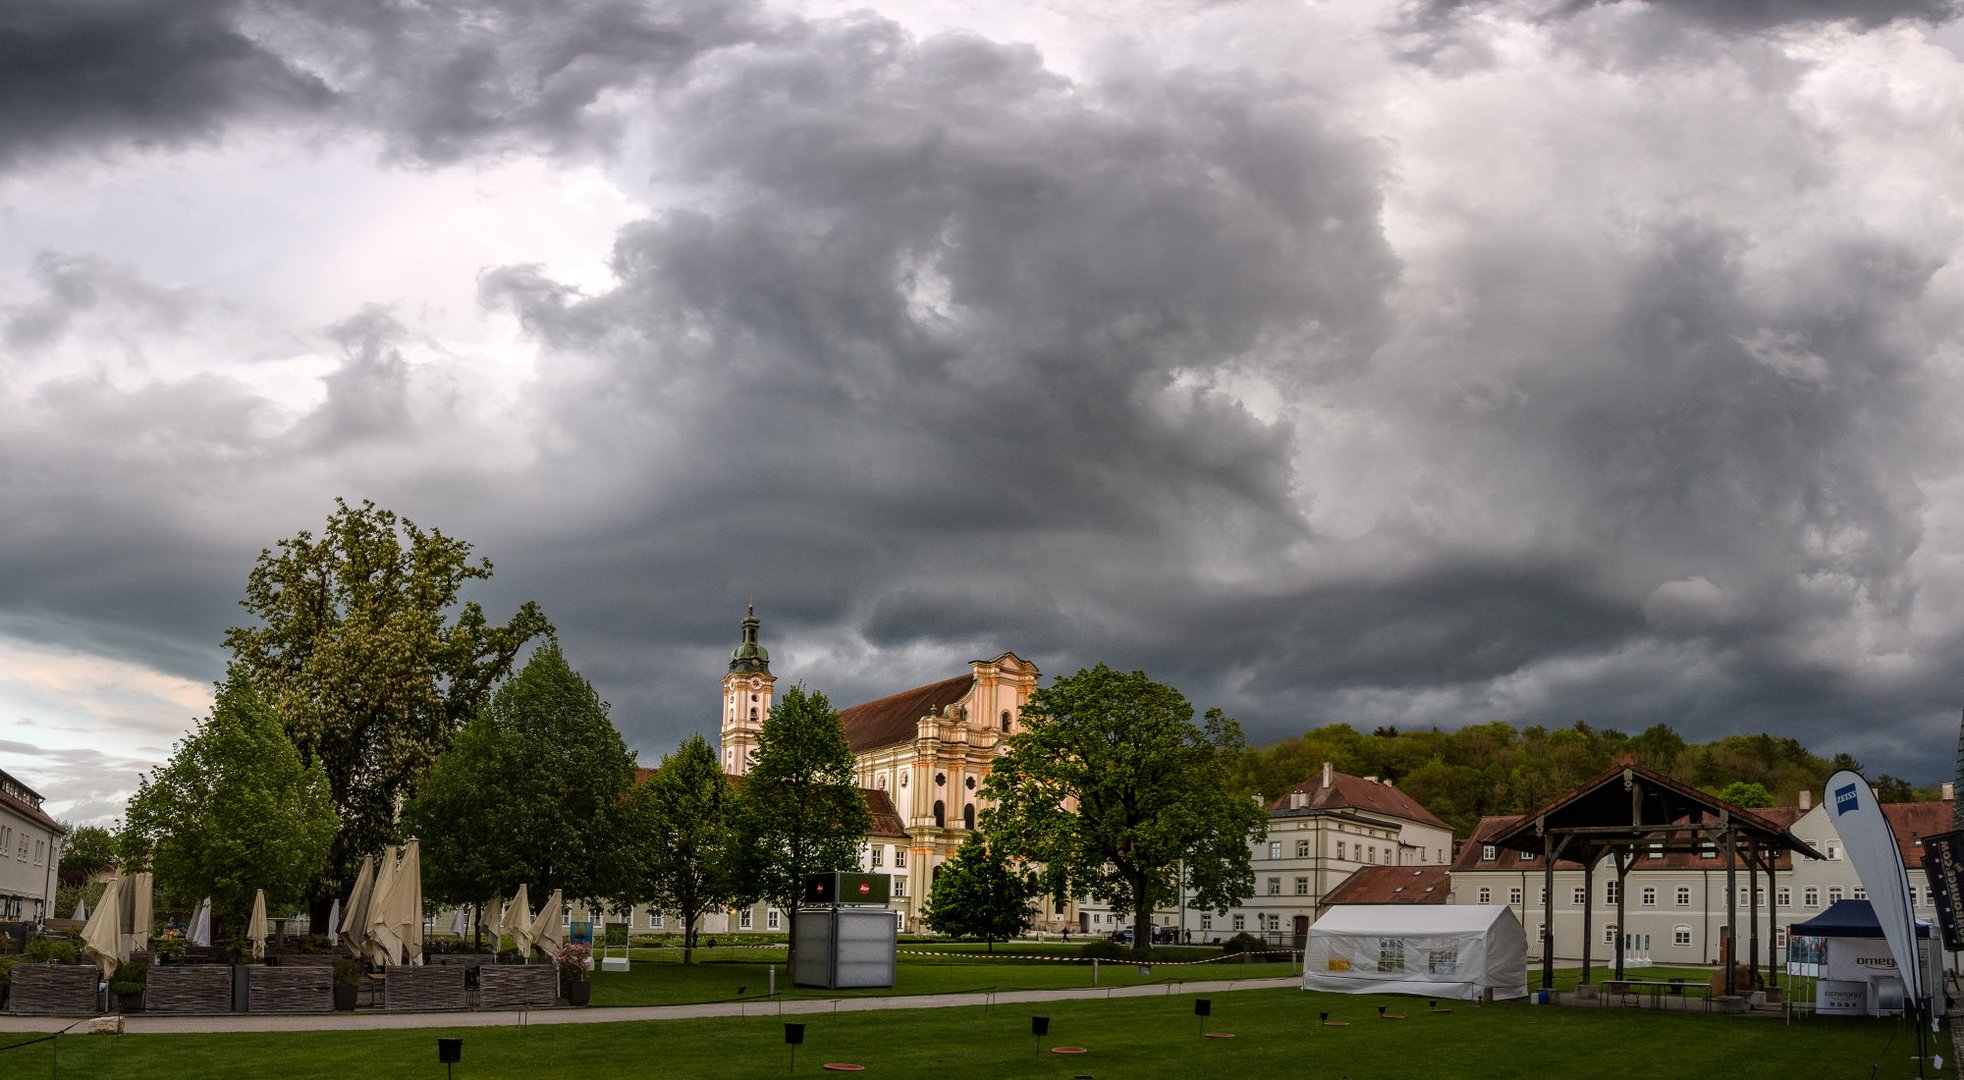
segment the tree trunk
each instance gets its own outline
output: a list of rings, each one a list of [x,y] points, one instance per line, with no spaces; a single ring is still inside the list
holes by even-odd
[[[686,966],[692,964],[692,957],[697,938],[699,913],[678,912],[683,921],[684,947],[684,962]]]
[[[482,951],[483,930],[482,921],[484,905],[482,901],[473,902],[473,951]]]
[[[1145,875],[1137,875],[1130,882],[1134,900],[1134,939],[1132,947],[1134,951],[1143,953],[1149,949],[1151,941],[1151,926],[1152,908],[1149,888]]]
[[[787,980],[795,987],[795,945],[797,938],[797,906],[794,902],[787,910],[787,918],[788,936],[786,970]]]
[[[323,898],[318,897],[310,899],[308,909],[310,934],[326,935],[330,932],[329,925],[333,896]]]

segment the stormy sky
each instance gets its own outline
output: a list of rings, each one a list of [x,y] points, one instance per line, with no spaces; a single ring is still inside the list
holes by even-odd
[[[0,762],[73,821],[104,821],[206,708],[257,552],[361,498],[473,542],[497,575],[473,593],[497,619],[535,598],[645,763],[716,723],[718,679],[753,601],[778,674],[848,704],[954,675],[1009,649],[1056,676],[1100,661],[1144,671],[1238,717],[1258,744],[1317,725],[1670,724],[1693,739],[1769,730],[1925,783],[1948,776],[1964,685],[1964,67],[1957,5],[1939,0],[1038,0],[1026,4],[570,0],[24,0],[0,9]]]

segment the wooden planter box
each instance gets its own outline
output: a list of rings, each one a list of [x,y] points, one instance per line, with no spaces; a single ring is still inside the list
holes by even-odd
[[[10,1007],[14,1013],[26,1015],[94,1015],[100,1011],[100,997],[98,993],[98,968],[94,965],[17,964],[11,971]]]
[[[552,964],[535,965],[487,965],[479,970],[479,1007],[485,1009],[542,1008],[555,1005],[557,996],[557,970]]]
[[[394,1010],[431,1010],[456,1011],[468,1008],[466,985],[467,968],[460,966],[441,966],[423,967],[402,966],[387,969],[383,979],[384,1008]]]
[[[274,966],[255,965],[248,967],[249,1011],[256,1013],[308,1013],[333,1011],[331,966]]]
[[[153,1013],[188,1014],[226,1013],[231,1010],[232,970],[229,966],[199,964],[195,965],[169,965],[152,967],[148,975],[146,995],[146,1010]]]

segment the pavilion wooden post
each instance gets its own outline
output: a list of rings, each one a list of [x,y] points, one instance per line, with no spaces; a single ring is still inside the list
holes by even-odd
[[[1737,836],[1731,825],[1729,812],[1721,812],[1720,820],[1726,859],[1726,948],[1721,958],[1724,968],[1726,995],[1731,996],[1737,993],[1736,965],[1737,917]]]
[[[1767,943],[1767,964],[1769,975],[1769,985],[1784,986],[1784,980],[1780,978],[1785,968],[1782,957],[1778,955],[1777,861],[1779,857],[1779,852],[1769,851],[1764,856],[1767,884],[1769,931]]]
[[[1633,863],[1633,847],[1620,849],[1612,848],[1611,853],[1616,862],[1618,895],[1616,911],[1617,923],[1616,948],[1614,962],[1614,978],[1621,981],[1625,975],[1626,944],[1628,940],[1627,907],[1627,875]]]
[[[1564,836],[1557,842],[1551,843],[1544,832],[1543,852],[1545,856],[1544,866],[1542,948],[1543,989],[1552,989],[1554,982],[1554,873],[1556,861],[1566,848],[1568,837]]]
[[[1593,906],[1593,876],[1595,865],[1600,857],[1602,848],[1595,844],[1587,842],[1584,846],[1584,877],[1581,942],[1581,971],[1580,984],[1585,985],[1591,984]]]
[[[1756,843],[1749,839],[1747,843],[1747,876],[1749,895],[1749,988],[1760,984],[1759,927],[1759,878],[1754,864],[1759,860],[1760,853]]]

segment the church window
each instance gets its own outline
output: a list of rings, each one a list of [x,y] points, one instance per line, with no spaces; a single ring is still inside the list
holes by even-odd
[[[899,778],[899,786],[903,788],[907,787],[909,782],[908,773],[902,772]]]
[[[880,774],[876,779],[876,786],[878,790],[886,790],[888,785],[886,774]]]
[[[965,779],[964,786],[969,790],[974,790],[976,786],[975,778],[971,776]]]
[[[938,787],[945,786],[946,782],[946,778],[945,773],[937,773],[934,779],[935,785]]]
[[[1006,732],[1010,730],[1011,716],[1009,710],[1002,710],[1000,717],[1000,726],[1002,731]]]
[[[934,823],[937,828],[945,827],[945,803],[941,800],[936,800],[932,808]]]
[[[963,814],[964,824],[964,829],[973,830],[975,827],[975,821],[976,813],[974,804],[971,803],[965,806]]]
[[[749,719],[754,722],[758,720],[758,710],[754,707],[752,707],[749,712]]]

